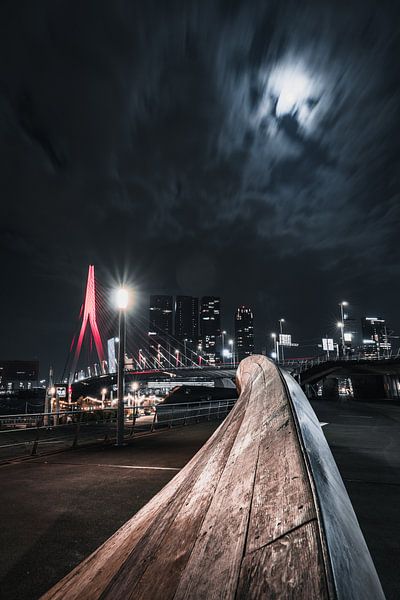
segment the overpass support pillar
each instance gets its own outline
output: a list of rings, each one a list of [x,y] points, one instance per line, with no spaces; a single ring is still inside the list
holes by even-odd
[[[338,378],[326,378],[323,380],[322,391],[322,400],[337,401],[339,400]]]
[[[317,387],[314,383],[314,385],[310,384],[304,384],[301,386],[305,394],[309,400],[314,400],[318,399],[317,391]]]
[[[400,401],[400,379],[399,375],[395,374],[389,374],[384,376],[384,387],[386,392],[386,396],[391,399],[398,400]]]
[[[384,376],[377,374],[352,374],[351,379],[352,383],[354,400],[363,401],[384,399],[386,396],[384,382]]]

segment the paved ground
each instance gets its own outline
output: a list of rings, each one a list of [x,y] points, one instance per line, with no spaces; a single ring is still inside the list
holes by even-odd
[[[338,403],[320,401],[311,403],[320,420],[328,423],[323,429],[342,476],[379,575],[388,600],[398,600],[400,596],[400,542],[400,407],[387,404],[371,404],[350,402]]]
[[[206,423],[158,433],[151,437],[139,438],[124,449],[90,447],[0,467],[0,519],[0,598],[6,600],[34,600],[107,538],[167,483],[203,444],[218,424]],[[312,404],[320,420],[328,423],[323,429],[342,475],[376,566],[388,600],[400,599],[400,545],[398,541],[400,530],[400,406],[357,403],[332,403],[319,401]]]
[[[90,447],[0,467],[0,517],[2,524],[0,528],[0,599],[5,600],[35,600],[105,540],[157,493],[198,450],[220,423],[210,422],[162,432],[136,440],[126,448],[104,447]]]

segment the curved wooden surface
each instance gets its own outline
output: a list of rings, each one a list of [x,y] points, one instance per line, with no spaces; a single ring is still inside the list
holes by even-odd
[[[286,385],[274,363],[261,356],[252,356],[241,362],[237,376],[240,397],[232,411],[208,441],[178,475],[129,521],[97,550],[42,597],[47,600],[100,599],[175,599],[292,598],[298,600],[336,598],[337,594],[314,486]]]

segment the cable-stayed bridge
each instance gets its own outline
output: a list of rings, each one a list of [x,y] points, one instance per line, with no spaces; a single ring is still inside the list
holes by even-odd
[[[69,384],[79,381],[114,373],[116,369],[116,356],[117,350],[113,344],[119,344],[118,336],[117,311],[110,306],[110,293],[96,282],[94,266],[90,264],[86,285],[84,299],[79,315],[77,331],[73,337],[62,376],[62,380],[68,379]],[[234,368],[236,364],[225,362],[216,364],[208,359],[198,342],[189,343],[185,340],[179,340],[171,334],[161,330],[157,331],[157,345],[151,351],[147,319],[136,313],[127,329],[125,368],[126,372],[157,371],[216,367],[215,369]],[[113,350],[107,354],[106,347]],[[104,342],[108,339],[108,347]]]

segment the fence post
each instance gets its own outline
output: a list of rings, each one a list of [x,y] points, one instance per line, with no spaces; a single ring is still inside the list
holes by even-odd
[[[33,456],[37,455],[37,450],[39,442],[39,434],[40,430],[39,423],[39,419],[37,422],[37,426],[36,437],[33,444],[31,454],[31,456]]]
[[[157,416],[157,410],[155,410],[154,416],[151,427],[150,432],[152,433],[154,431],[156,418]]]
[[[174,405],[172,405],[172,410],[170,419],[169,428],[172,428],[172,424],[174,412]]]
[[[109,429],[110,429],[112,421],[112,412],[103,411],[103,419],[106,430],[104,437],[103,443],[106,443],[110,441]]]
[[[83,412],[80,412],[79,415],[78,419],[76,423],[75,435],[73,440],[72,447],[72,448],[76,448],[78,444],[78,439],[82,417]]]
[[[129,437],[133,437],[134,434],[134,430],[136,421],[136,411],[133,416],[131,430],[129,436]]]

